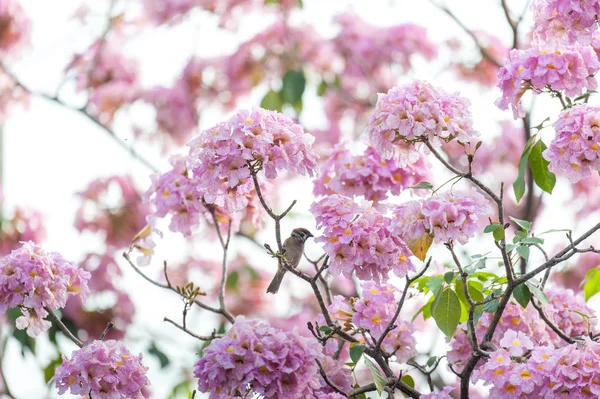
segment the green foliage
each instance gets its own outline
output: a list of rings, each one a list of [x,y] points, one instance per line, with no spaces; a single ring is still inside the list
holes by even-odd
[[[365,345],[354,342],[350,344],[349,353],[350,357],[354,364],[357,364],[363,354],[365,349]]]
[[[386,380],[385,378],[377,366],[367,357],[365,357],[365,362],[371,373],[378,393],[380,395],[382,394],[385,388],[386,384]]]
[[[587,301],[596,294],[600,292],[600,273],[598,273],[600,270],[600,265],[587,272],[582,282],[585,296],[585,301]]]
[[[513,292],[513,296],[518,303],[524,308],[526,308],[531,298],[531,293],[529,289],[525,283],[521,283],[515,288]]]
[[[270,110],[281,112],[283,108],[284,102],[280,92],[276,92],[270,89],[263,98],[260,103],[260,107],[265,109]]]
[[[533,147],[531,151],[529,163],[536,185],[544,191],[551,194],[556,183],[556,176],[548,170],[549,161],[542,157],[542,152],[547,148],[543,141],[539,140]]]
[[[282,83],[281,96],[284,102],[288,103],[292,105],[298,103],[301,99],[305,89],[306,85],[306,80],[303,71],[290,70],[283,76]]]
[[[45,382],[46,382],[47,384],[54,375],[57,367],[58,368],[62,363],[62,358],[60,355],[54,359],[43,369]]]
[[[527,167],[530,154],[536,137],[534,134],[528,141],[521,156],[518,166],[518,176],[516,180],[513,184],[513,188],[517,202],[520,201],[525,192],[525,174]]]
[[[451,288],[447,287],[442,290],[441,295],[438,295],[439,301],[432,310],[432,315],[438,326],[448,339],[452,337],[459,323],[461,314],[461,307],[459,299],[456,293]]]
[[[163,369],[169,365],[170,361],[168,357],[156,346],[155,342],[152,342],[149,348],[148,349],[149,354],[155,357],[159,360],[161,369]]]

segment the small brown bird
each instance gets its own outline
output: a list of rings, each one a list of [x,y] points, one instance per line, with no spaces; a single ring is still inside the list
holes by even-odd
[[[314,237],[310,231],[304,228],[297,228],[292,231],[291,236],[284,241],[283,246],[283,255],[288,264],[292,267],[296,268],[301,260],[304,250],[304,245],[306,240],[311,237]],[[284,276],[287,270],[283,266],[279,266],[278,270],[272,281],[267,289],[267,293],[272,293],[274,294],[278,292]]]

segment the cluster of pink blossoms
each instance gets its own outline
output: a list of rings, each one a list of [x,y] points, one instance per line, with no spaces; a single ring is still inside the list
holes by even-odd
[[[40,242],[45,238],[46,234],[43,222],[44,222],[42,214],[35,210],[23,207],[16,207],[9,218],[1,220],[0,237],[0,256],[8,255],[13,250],[21,246],[21,242],[31,241],[36,242]],[[0,193],[0,206],[2,206],[1,191]]]
[[[575,343],[559,348],[544,346],[534,346],[526,335],[509,330],[504,335],[500,343],[500,348],[492,353],[488,361],[478,370],[474,371],[473,378],[485,381],[485,385],[491,385],[490,397],[501,399],[526,398],[536,397],[543,398],[561,398],[586,399],[600,396],[600,344],[587,338],[582,342]],[[528,350],[527,356],[523,357],[524,349]]]
[[[164,217],[171,214],[170,230],[188,236],[200,225],[200,220],[205,218],[212,223],[210,212],[214,211],[217,222],[227,231],[227,223],[232,222],[231,231],[238,232],[242,221],[248,219],[256,228],[260,228],[264,215],[264,210],[261,205],[251,180],[248,180],[238,187],[236,193],[239,197],[227,193],[225,199],[225,205],[230,205],[231,214],[225,209],[203,203],[203,196],[199,189],[200,183],[198,178],[192,176],[189,157],[184,156],[175,156],[170,159],[173,169],[161,175],[156,174],[151,177],[152,183],[143,198],[154,206],[153,217]],[[259,178],[259,183],[265,199],[270,201],[270,183]],[[221,183],[221,189],[227,190],[226,184]],[[245,203],[245,209],[238,209]]]
[[[593,172],[600,169],[600,107],[585,105],[580,105],[563,111],[553,126],[557,134],[546,151],[542,155],[550,162],[549,170],[557,174],[565,175],[572,183],[588,176]]]
[[[77,194],[83,202],[76,213],[75,226],[78,231],[101,232],[105,234],[105,241],[110,250],[129,246],[133,237],[143,228],[146,222],[146,217],[149,213],[149,206],[140,201],[141,196],[137,190],[131,176],[112,176],[105,178],[101,178],[91,181],[85,189]],[[113,195],[120,191],[119,198]]]
[[[310,211],[316,217],[317,227],[323,229],[323,235],[316,238],[314,242],[323,242],[325,252],[331,257],[331,264],[329,270],[333,275],[343,274],[347,278],[352,278],[353,272],[361,280],[387,281],[389,272],[393,271],[398,277],[404,277],[410,271],[416,270],[409,258],[412,254],[403,241],[390,229],[391,219],[381,213],[366,202],[361,205],[357,204],[350,198],[335,194],[324,198],[312,204]]]
[[[4,57],[7,53],[12,51],[17,47],[29,40],[31,27],[30,26],[31,22],[21,7],[18,1],[12,0],[3,0],[0,4],[0,53]]]
[[[89,395],[94,398],[129,399],[144,399],[143,388],[151,384],[146,376],[147,368],[142,363],[142,355],[134,356],[123,343],[113,340],[101,341],[97,340],[73,352],[70,360],[63,357],[63,363],[57,368],[53,378],[60,395],[69,390],[72,395]]]
[[[199,183],[197,189],[202,192],[204,201],[224,208],[231,213],[244,209],[248,203],[247,194],[251,192],[253,186],[248,162],[263,169],[268,180],[276,178],[279,171],[285,170],[287,172],[313,176],[317,170],[316,156],[312,150],[313,136],[304,132],[303,128],[284,115],[273,111],[256,108],[251,111],[240,111],[228,120],[204,131],[189,143],[190,149],[190,159],[193,165],[193,175]]]
[[[164,217],[168,214],[172,214],[169,230],[176,232],[178,231],[187,236],[191,235],[192,230],[198,227],[202,216],[207,211],[201,201],[202,196],[197,187],[199,184],[198,180],[189,176],[189,160],[184,156],[174,156],[169,160],[173,168],[169,171],[161,175],[156,174],[151,177],[152,181],[151,185],[143,197],[155,207],[154,215],[158,217]]]
[[[472,120],[468,100],[455,94],[449,94],[440,89],[422,81],[415,81],[406,85],[392,88],[385,94],[379,94],[375,111],[370,117],[367,129],[372,146],[386,158],[390,158],[396,147],[415,142],[429,141],[438,146],[455,138],[460,142],[468,142],[479,133],[472,128]],[[403,160],[413,162],[417,156],[410,154]]]
[[[340,194],[349,197],[362,195],[365,199],[377,202],[385,200],[388,196],[388,192],[395,195],[399,195],[401,191],[419,182],[431,180],[430,169],[428,163],[424,158],[420,158],[416,163],[400,168],[395,160],[383,160],[377,152],[371,147],[367,148],[363,155],[355,156],[342,144],[335,147],[326,163],[321,168],[321,175],[315,180],[314,193],[320,195]]]
[[[106,41],[98,40],[83,53],[75,55],[70,63],[66,68],[67,71],[74,70],[77,74],[77,90],[89,92],[89,107],[91,112],[104,123],[111,123],[115,113],[123,106],[137,100],[139,88],[139,72],[137,62],[125,56],[124,51],[116,46],[109,46]],[[113,40],[109,43],[118,42]]]
[[[479,229],[478,224],[479,218],[492,215],[492,209],[485,198],[477,192],[463,193],[449,193],[437,194],[424,200],[415,200],[394,207],[395,216],[391,228],[407,242],[421,237],[426,233],[432,235],[436,243],[445,243],[451,241],[457,241],[464,245]]]
[[[570,337],[584,337],[597,332],[595,312],[587,306],[581,296],[576,296],[573,291],[554,288],[545,290],[549,300],[549,305],[543,307],[545,315],[562,331]],[[549,328],[536,309],[531,305],[524,309],[519,304],[510,302],[507,306],[499,323],[496,328],[492,343],[498,347],[502,347],[501,339],[509,331],[520,334],[532,342],[534,346],[547,346],[560,347],[567,345],[565,341]],[[451,343],[452,349],[448,354],[448,358],[455,368],[460,370],[464,363],[470,356],[472,352],[467,336],[466,325],[462,326],[454,336]],[[488,330],[494,314],[484,313],[475,326],[476,335],[480,341]]]
[[[55,252],[46,252],[39,246],[30,241],[23,244],[21,248],[12,251],[10,255],[0,259],[0,314],[4,314],[9,308],[20,307],[23,315],[16,319],[16,328],[21,329],[27,329],[28,336],[35,337],[50,328],[51,323],[44,318],[49,315],[46,309],[55,310],[64,307],[69,294],[80,296],[83,301],[89,291],[87,284],[90,277],[90,273],[78,267],[72,262],[66,260],[59,254]]]
[[[344,330],[355,330],[362,329],[367,330],[374,339],[379,339],[389,324],[395,314],[398,298],[401,293],[391,285],[368,282],[361,283],[362,297],[349,299],[342,296],[335,296],[328,310],[333,320],[341,322]],[[416,355],[416,341],[414,337],[415,327],[411,322],[399,319],[395,321],[396,328],[388,333],[382,342],[382,347],[387,353],[395,355],[395,362],[402,363]]]
[[[274,328],[259,320],[247,320],[242,316],[238,316],[233,325],[224,337],[213,340],[205,350],[204,355],[197,363],[194,369],[194,374],[199,380],[199,392],[210,392],[209,399],[225,399],[238,396],[245,397],[250,392],[257,394],[266,399],[312,397],[312,393],[322,389],[316,359],[322,359],[323,349],[316,340],[299,336],[297,331],[285,332]]]
[[[535,0],[532,4],[533,15],[534,19],[534,42],[551,44],[574,43],[589,44],[593,33],[598,29],[596,21],[596,17],[600,12],[600,2],[597,0],[588,0],[584,1],[574,0]]]
[[[502,97],[497,100],[496,104],[502,109],[512,108],[515,119],[525,116],[525,111],[519,100],[529,88],[538,93],[546,88],[560,92],[564,91],[567,96],[574,96],[582,94],[584,89],[593,90],[597,89],[597,82],[593,75],[600,70],[600,63],[597,55],[591,46],[585,46],[575,43],[553,51],[548,51],[537,48],[532,48],[525,50],[512,49],[506,64],[500,69],[498,86],[502,91]]]

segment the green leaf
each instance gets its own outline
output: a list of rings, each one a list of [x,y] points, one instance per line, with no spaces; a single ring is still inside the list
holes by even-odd
[[[520,227],[524,230],[529,231],[531,228],[531,222],[515,218],[514,218],[511,216],[508,217]]]
[[[431,356],[428,360],[426,364],[426,365],[428,368],[432,368],[435,364],[437,361],[437,356]]]
[[[260,103],[260,107],[264,109],[277,111],[281,112],[283,108],[283,103],[284,105],[283,99],[281,93],[270,90],[263,98]]]
[[[450,271],[444,274],[444,281],[449,284],[451,284],[454,278],[455,274],[453,271]]]
[[[586,302],[595,295],[600,292],[600,272],[599,274],[600,268],[596,267],[588,271],[583,281],[584,281],[583,289],[584,289],[585,300]]]
[[[529,164],[533,174],[534,180],[537,186],[541,188],[542,190],[551,194],[556,183],[556,176],[548,170],[549,161],[543,158],[542,153],[547,148],[543,141],[539,140],[532,148],[529,160]]]
[[[303,71],[289,70],[283,78],[282,83],[281,96],[284,102],[291,104],[295,104],[300,101],[304,92],[306,84],[306,80]]]
[[[319,330],[328,335],[332,333],[333,331],[333,329],[328,326],[321,326],[320,325]]]
[[[518,166],[518,176],[516,180],[513,184],[513,188],[517,202],[520,201],[525,192],[525,174],[533,144],[536,136],[532,136],[528,141],[521,156]]]
[[[182,398],[181,393],[183,393],[183,397],[187,398],[191,397],[192,393],[192,391],[189,386],[189,382],[185,380],[184,380],[173,387],[171,394],[169,395],[168,399],[171,399]]]
[[[25,356],[25,351],[28,350],[33,354],[35,354],[36,348],[36,340],[28,336],[25,330],[14,329],[12,335],[21,345],[21,352],[22,356]],[[17,318],[22,315],[21,309],[17,307],[9,310],[7,314],[9,319],[10,323],[14,325]]]
[[[484,228],[484,233],[488,233],[496,231],[497,229],[501,227],[501,226],[499,223],[495,222],[488,225]]]
[[[226,280],[226,288],[229,290],[235,290],[237,286],[239,279],[239,275],[238,271],[232,271],[228,276]]]
[[[522,243],[531,244],[542,244],[544,243],[544,239],[536,237],[526,237],[521,240]]]
[[[482,310],[485,312],[489,313],[493,313],[497,311],[499,304],[497,299],[491,300],[493,301],[488,302],[484,305]]]
[[[439,302],[432,312],[433,317],[441,331],[450,339],[453,335],[459,323],[461,312],[461,307],[459,299],[455,292],[449,288],[445,288],[441,293]]]
[[[513,296],[518,303],[524,308],[526,308],[531,298],[531,293],[526,284],[522,283],[515,288],[513,292]]]
[[[416,387],[415,386],[415,382],[413,378],[410,375],[406,374],[402,376],[401,381],[402,381],[406,384],[412,388]]]
[[[425,285],[436,297],[443,283],[443,278],[440,276],[433,276],[435,277],[431,277],[426,283]]]
[[[44,379],[47,384],[54,375],[57,367],[61,365],[62,363],[62,357],[59,355],[57,358],[52,360],[44,369]]]
[[[499,241],[503,239],[505,235],[505,230],[503,226],[498,226],[500,227],[493,231],[493,236],[496,241]]]
[[[530,249],[528,246],[522,245],[523,246],[518,246],[516,249],[516,251],[520,257],[524,259],[527,262],[530,254]]]
[[[546,305],[550,304],[549,303],[548,299],[545,293],[538,287],[530,281],[526,281],[525,283],[529,289],[530,292],[539,300],[541,304]]]
[[[356,364],[357,364],[363,354],[365,349],[365,345],[354,342],[350,345],[349,354],[352,361]]]
[[[154,356],[159,360],[161,369],[163,369],[169,365],[170,361],[168,357],[159,349],[158,348],[154,342],[152,342],[148,350],[149,354]]]
[[[317,95],[321,97],[322,96],[326,93],[328,86],[327,84],[323,79],[317,87]]]
[[[430,183],[426,181],[424,181],[412,186],[407,187],[409,188],[416,189],[427,189],[431,190],[433,189],[433,185]]]
[[[386,379],[376,365],[367,357],[365,357],[365,362],[371,373],[378,393],[380,395],[382,394],[385,388],[386,384]]]

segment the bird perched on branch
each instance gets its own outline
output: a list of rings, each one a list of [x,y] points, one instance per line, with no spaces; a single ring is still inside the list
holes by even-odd
[[[304,250],[304,245],[307,239],[314,236],[310,231],[304,228],[297,228],[292,231],[291,236],[284,241],[283,246],[283,251],[282,255],[284,259],[283,261],[287,262],[291,267],[296,268],[301,260]],[[277,293],[287,270],[280,264],[277,272],[267,289],[267,293]]]

